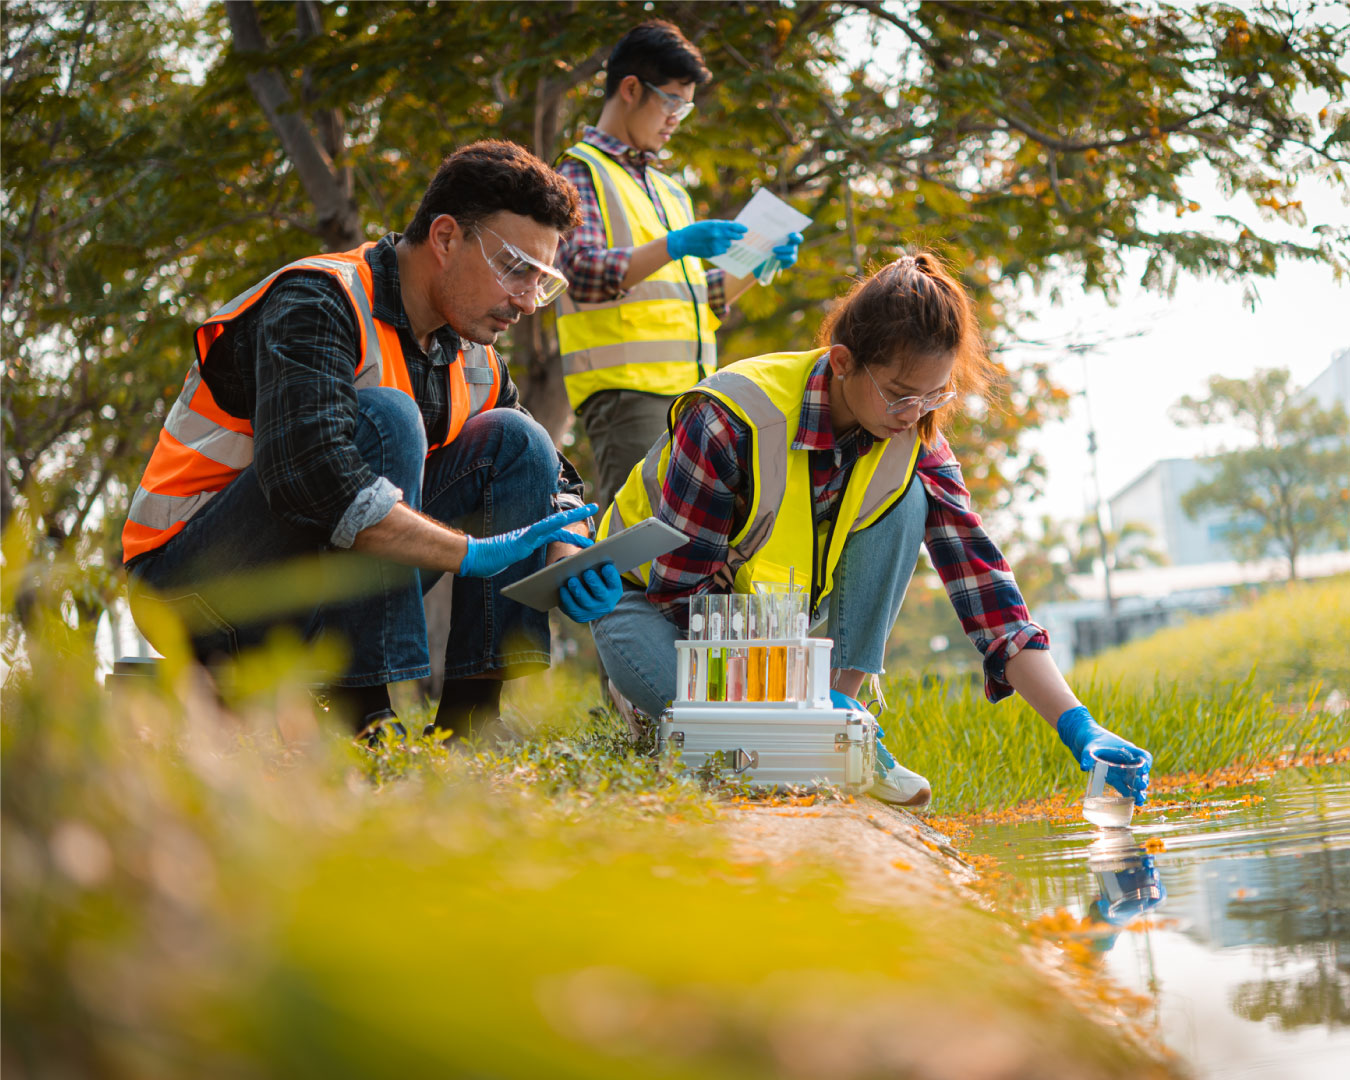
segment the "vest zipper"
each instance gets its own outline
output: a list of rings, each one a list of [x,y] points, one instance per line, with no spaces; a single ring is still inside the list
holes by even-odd
[[[813,623],[819,616],[818,608],[824,584],[824,563],[832,546],[833,536],[838,519],[838,510],[842,500],[842,496],[831,513],[825,542],[823,546],[819,543],[814,522],[814,508],[813,495],[809,498],[812,523],[812,576],[810,600],[810,619]]]

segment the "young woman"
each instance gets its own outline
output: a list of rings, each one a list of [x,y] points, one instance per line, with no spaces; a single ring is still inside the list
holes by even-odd
[[[812,624],[826,621],[834,643],[832,683],[840,694],[856,698],[865,677],[877,674],[923,542],[971,642],[982,653],[987,697],[995,702],[1017,691],[1051,724],[1084,770],[1092,766],[1092,752],[1107,749],[1147,762],[1133,786],[1121,780],[1122,792],[1143,803],[1152,756],[1098,725],[1074,695],[1047,651],[1048,634],[1031,620],[1010,568],[971,507],[957,460],[941,431],[964,399],[987,390],[992,372],[968,295],[932,252],[905,255],[861,282],[831,310],[813,351],[771,354],[737,362],[702,381],[671,407],[670,429],[630,474],[602,521],[602,535],[653,514],[691,537],[687,545],[626,576],[624,593],[614,611],[590,625],[611,683],[638,708],[655,717],[675,695],[676,640],[683,636],[689,596],[708,591],[753,591],[752,582],[809,580]],[[887,802],[920,807],[931,799],[931,785],[879,747],[878,776],[871,793]]]

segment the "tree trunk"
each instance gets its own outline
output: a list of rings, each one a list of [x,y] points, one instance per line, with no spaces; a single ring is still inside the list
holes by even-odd
[[[537,315],[518,324],[511,335],[511,356],[517,371],[522,403],[549,433],[557,446],[573,424],[573,412],[566,396],[551,315]],[[533,153],[546,162],[552,162],[556,154],[562,106],[569,90],[589,79],[602,67],[608,52],[607,46],[598,50],[571,69],[551,77],[541,77],[536,85],[532,126]]]
[[[348,184],[344,184],[340,170],[335,170],[330,156],[309,129],[280,71],[273,66],[260,66],[246,74],[246,82],[280,141],[316,211],[317,230],[328,250],[339,251],[354,248],[365,239],[359,212]],[[269,51],[270,45],[262,31],[253,0],[227,0],[225,5],[232,31],[234,51],[256,63]]]

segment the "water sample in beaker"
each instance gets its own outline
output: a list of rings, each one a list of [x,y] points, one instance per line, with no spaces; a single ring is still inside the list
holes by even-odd
[[[1125,748],[1107,748],[1091,752],[1094,764],[1088,776],[1082,812],[1085,820],[1096,825],[1109,828],[1125,827],[1131,823],[1135,803],[1131,796],[1122,795],[1108,780],[1132,790],[1134,777],[1144,767],[1145,758]]]

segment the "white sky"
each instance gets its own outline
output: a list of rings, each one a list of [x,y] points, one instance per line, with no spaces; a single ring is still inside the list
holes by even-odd
[[[1288,262],[1274,278],[1256,282],[1260,298],[1253,312],[1244,302],[1242,284],[1183,277],[1172,299],[1130,285],[1113,307],[1099,296],[1067,295],[1061,307],[1029,296],[1022,311],[1037,318],[1022,329],[1025,337],[1105,342],[1086,357],[1088,402],[1097,430],[1102,497],[1107,500],[1159,458],[1196,456],[1238,443],[1240,435],[1232,430],[1179,428],[1167,417],[1169,407],[1184,394],[1203,395],[1209,375],[1245,376],[1262,367],[1288,367],[1295,385],[1304,385],[1326,369],[1333,354],[1350,346],[1350,286],[1335,283],[1328,267]],[[1028,516],[1045,513],[1057,518],[1076,518],[1091,508],[1093,496],[1087,445],[1087,414],[1082,396],[1075,396],[1070,417],[1035,434],[1029,441],[1050,466],[1045,496],[1026,505]],[[1319,184],[1300,191],[1309,223],[1350,223],[1350,193]],[[1066,353],[1051,363],[1056,381],[1073,392],[1085,388],[1082,357]],[[1187,188],[1197,200],[1218,210],[1224,205],[1211,186],[1195,181]],[[1034,354],[1049,359],[1054,352]]]

